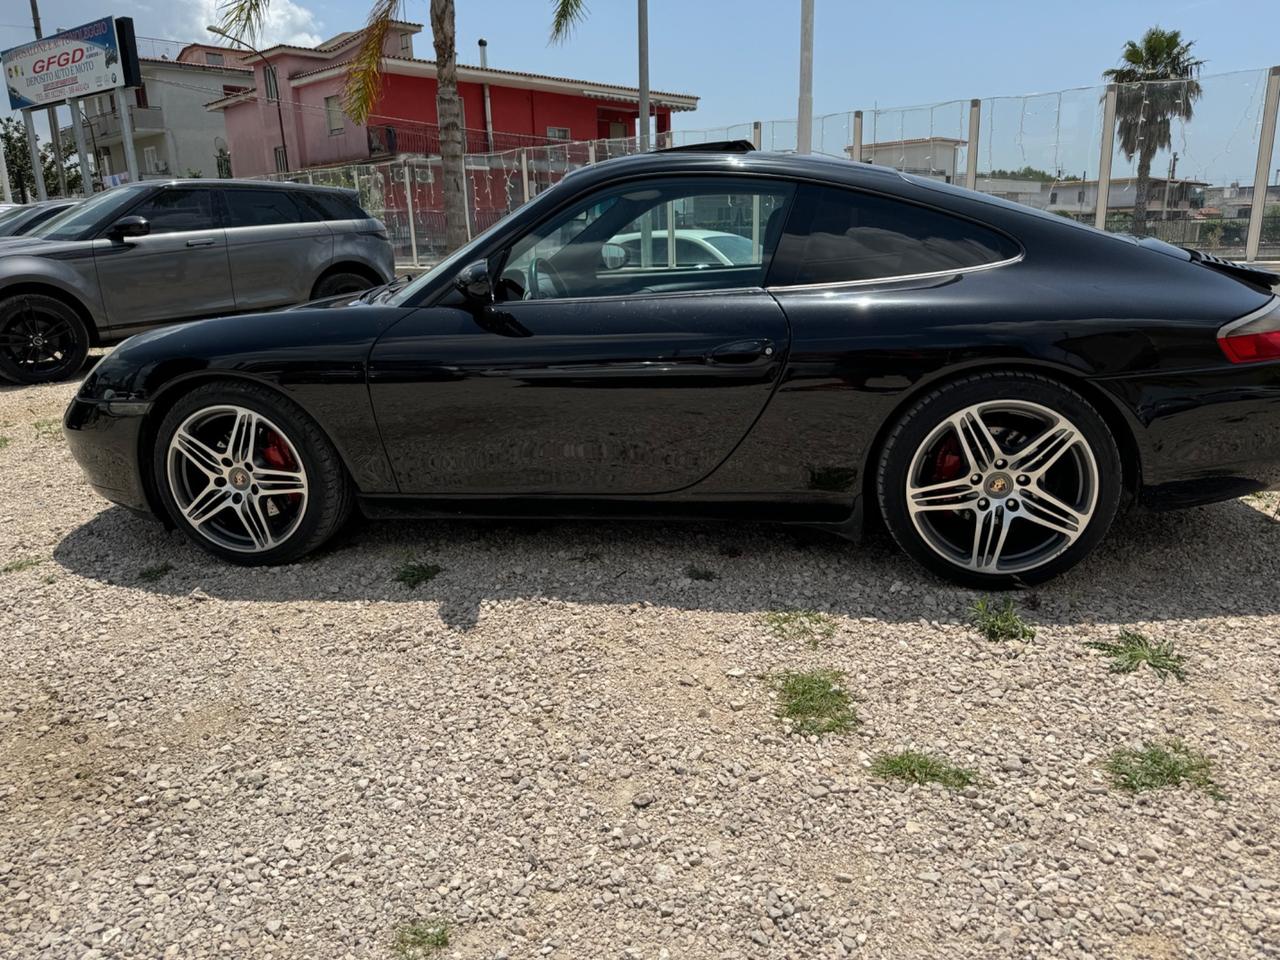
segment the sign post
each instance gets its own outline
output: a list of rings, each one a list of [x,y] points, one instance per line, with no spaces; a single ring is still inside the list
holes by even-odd
[[[57,146],[59,139],[55,110],[63,102],[70,102],[76,115],[76,101],[83,97],[112,92],[119,107],[124,150],[131,178],[137,179],[137,167],[128,108],[122,88],[139,86],[141,82],[132,19],[107,17],[0,52],[0,65],[3,69],[10,107],[24,113],[36,168],[38,192],[43,200],[45,194],[31,120],[31,110],[48,107],[54,118],[50,141]],[[90,171],[83,169],[82,177],[87,179]],[[75,124],[80,145],[79,124]]]
[[[30,109],[22,111],[30,152],[34,178],[38,200],[43,201],[48,198],[32,113]]]
[[[86,198],[93,195],[93,181],[90,174],[85,138],[84,134],[80,100],[74,99],[69,102],[71,114],[73,132],[81,175],[81,191]]]

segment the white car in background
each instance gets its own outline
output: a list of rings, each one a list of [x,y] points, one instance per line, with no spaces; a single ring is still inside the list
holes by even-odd
[[[675,230],[675,267],[721,266],[737,266],[760,262],[751,239],[738,234],[707,229],[681,228]],[[641,266],[641,233],[633,232],[614,236],[609,243],[619,245],[626,251],[628,268]],[[666,228],[651,231],[652,265],[668,266],[668,236]]]

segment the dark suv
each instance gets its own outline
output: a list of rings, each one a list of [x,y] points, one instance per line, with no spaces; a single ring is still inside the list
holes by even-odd
[[[108,190],[60,214],[24,237],[0,240],[0,379],[32,384],[64,378],[80,370],[89,346],[118,340],[155,325],[282,306],[363,289],[392,280],[395,260],[384,226],[361,209],[353,192],[305,185],[216,180],[145,181]]]

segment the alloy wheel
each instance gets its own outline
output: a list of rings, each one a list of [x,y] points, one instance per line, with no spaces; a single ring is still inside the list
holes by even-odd
[[[166,471],[170,491],[184,519],[201,536],[226,549],[244,553],[263,553],[284,543],[296,531],[306,511],[309,490],[306,472],[296,447],[280,427],[259,412],[238,405],[218,405],[200,409],[183,420],[170,439],[167,450]]]
[[[77,353],[77,333],[71,320],[41,308],[40,304],[24,296],[21,306],[9,316],[0,329],[0,347],[15,370],[26,380],[34,382],[46,379],[54,379],[66,372],[65,368],[74,361]]]
[[[1080,428],[1047,406],[1015,399],[999,399],[967,406],[941,421],[915,449],[906,481],[906,503],[911,522],[928,547],[951,564],[980,573],[1015,574],[1033,570],[1061,554],[1084,533],[1098,503],[1099,477],[1096,457]]]

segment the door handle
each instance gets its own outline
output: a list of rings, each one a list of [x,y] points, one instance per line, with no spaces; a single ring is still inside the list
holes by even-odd
[[[775,349],[772,341],[767,339],[752,339],[728,343],[715,348],[709,353],[707,358],[709,362],[722,364],[743,364],[750,363],[762,357],[773,357]]]
[[[186,241],[186,247],[200,247],[213,246],[217,241],[213,238],[199,238]]]

